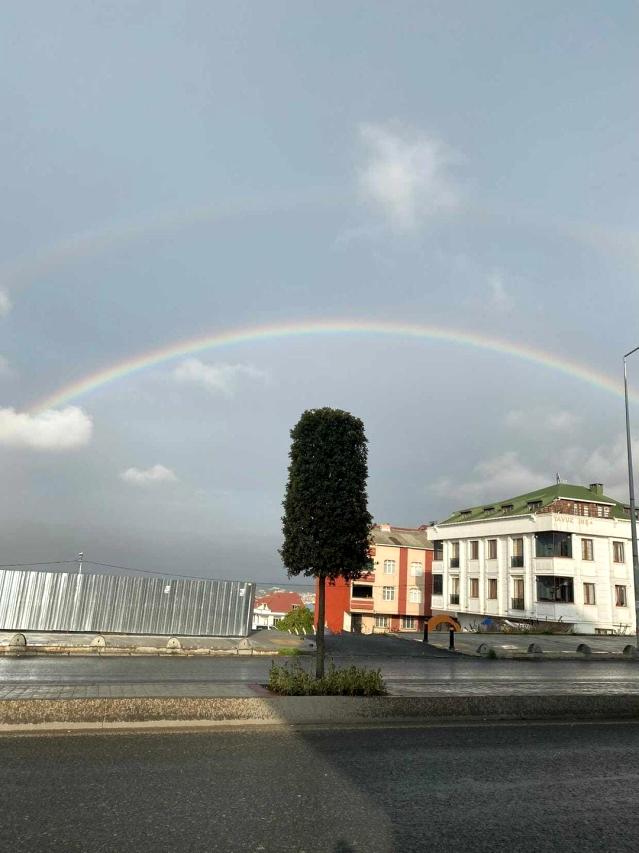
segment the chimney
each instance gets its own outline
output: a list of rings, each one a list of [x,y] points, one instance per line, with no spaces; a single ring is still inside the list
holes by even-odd
[[[593,494],[599,496],[603,496],[603,483],[590,483],[589,489]]]

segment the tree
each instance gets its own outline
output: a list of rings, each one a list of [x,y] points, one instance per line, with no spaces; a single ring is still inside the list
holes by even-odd
[[[284,542],[280,553],[290,577],[301,574],[318,578],[316,676],[322,678],[324,670],[325,587],[327,578],[333,582],[340,577],[348,581],[356,578],[370,566],[369,548],[372,520],[367,507],[367,442],[362,421],[347,412],[329,408],[306,410],[291,432],[290,462],[285,496],[283,523]]]
[[[289,611],[286,615],[277,621],[275,626],[278,630],[285,631],[301,631],[305,633],[311,633],[313,628],[313,617],[310,611],[305,607],[295,607]]]

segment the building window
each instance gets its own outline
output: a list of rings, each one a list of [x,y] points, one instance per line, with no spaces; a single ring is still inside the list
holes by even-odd
[[[395,560],[384,560],[384,574],[394,574],[395,570]]]
[[[593,561],[593,539],[581,539],[582,553],[582,560],[587,561]]]
[[[599,517],[603,517],[603,506],[601,505],[597,505],[597,516]]]
[[[422,597],[421,590],[415,587],[412,587],[409,592],[409,601],[412,603],[421,603]]]
[[[511,566],[519,568],[523,567],[524,563],[523,548],[523,538],[514,538],[512,541],[513,552],[511,558]]]
[[[613,561],[616,563],[625,563],[624,554],[624,543],[615,541],[613,544]]]
[[[401,621],[401,625],[402,629],[409,630],[415,630],[415,618],[411,616],[404,616]]]
[[[417,577],[421,577],[423,574],[423,567],[421,563],[417,562],[411,562],[411,572],[412,576]]]
[[[491,539],[487,541],[488,552],[487,559],[492,560],[497,560],[497,539]]]
[[[560,532],[543,532],[536,535],[536,558],[557,557],[572,558],[572,539],[571,534]]]
[[[540,500],[536,500],[532,501],[528,501],[528,509],[531,511],[535,511],[541,508],[542,506],[542,501]]]
[[[375,627],[380,628],[384,628],[388,627],[388,616],[375,615]]]
[[[457,605],[459,604],[459,576],[452,576],[450,579],[450,604]]]
[[[479,560],[479,543],[476,539],[472,541],[470,541],[470,555],[469,560]]]
[[[395,597],[395,591],[394,587],[390,586],[383,586],[383,600],[388,601],[394,601]]]
[[[454,568],[459,568],[459,542],[452,542],[451,545],[451,557],[450,566]]]
[[[584,593],[584,605],[595,605],[596,602],[595,597],[595,583],[583,583]]]
[[[626,587],[622,585],[615,585],[615,603],[617,607],[627,607],[626,591]]]
[[[511,609],[516,610],[524,610],[524,582],[523,578],[513,578],[513,596],[511,602]]]
[[[352,597],[355,598],[369,598],[369,599],[373,597],[373,586],[353,585],[352,590]]]
[[[605,505],[603,509],[604,517],[608,518],[610,515],[610,507]]]
[[[434,552],[433,558],[435,561],[439,560],[443,560],[443,540],[436,540],[433,542]]]
[[[497,578],[489,578],[487,585],[487,598],[492,600],[497,599]]]
[[[443,574],[433,574],[432,579],[432,595],[443,595]]]
[[[537,601],[543,601],[561,603],[574,603],[573,578],[550,576],[537,576]]]
[[[470,598],[477,599],[479,596],[479,578],[470,578],[470,590],[469,594]]]

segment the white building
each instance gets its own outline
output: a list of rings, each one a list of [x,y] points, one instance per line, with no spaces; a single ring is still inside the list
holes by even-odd
[[[464,627],[477,626],[489,618],[498,624],[506,620],[519,623],[538,621],[571,625],[575,633],[633,633],[635,629],[634,591],[629,508],[604,495],[601,483],[587,487],[558,484],[525,495],[456,512],[444,521],[428,529],[428,536],[434,542],[432,613],[447,613],[456,617]]]

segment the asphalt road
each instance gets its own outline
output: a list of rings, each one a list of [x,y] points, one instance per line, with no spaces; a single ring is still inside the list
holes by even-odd
[[[633,724],[502,725],[347,729],[220,730],[212,732],[3,737],[0,741],[0,786],[4,794],[0,831],[0,850],[37,852],[106,851],[263,851],[321,853],[440,851],[636,851],[639,837],[639,724]]]
[[[262,684],[266,682],[272,659],[268,657],[221,657],[213,658],[97,657],[36,657],[0,658],[0,698],[27,698],[34,691],[43,696],[56,687],[96,688],[101,685],[128,686],[128,690],[116,695],[145,695],[143,686],[151,687],[155,695],[203,695],[209,692],[214,696],[226,685],[224,695],[232,695],[231,685]],[[402,695],[501,693],[639,693],[639,663],[630,661],[608,662],[585,661],[571,662],[490,660],[447,655],[441,658],[388,656],[372,657],[335,656],[336,665],[358,664],[381,669],[391,692]],[[313,667],[313,658],[300,658],[306,666]],[[93,690],[87,694],[86,690],[78,695],[103,695]],[[274,659],[279,663],[290,659],[278,657]]]

